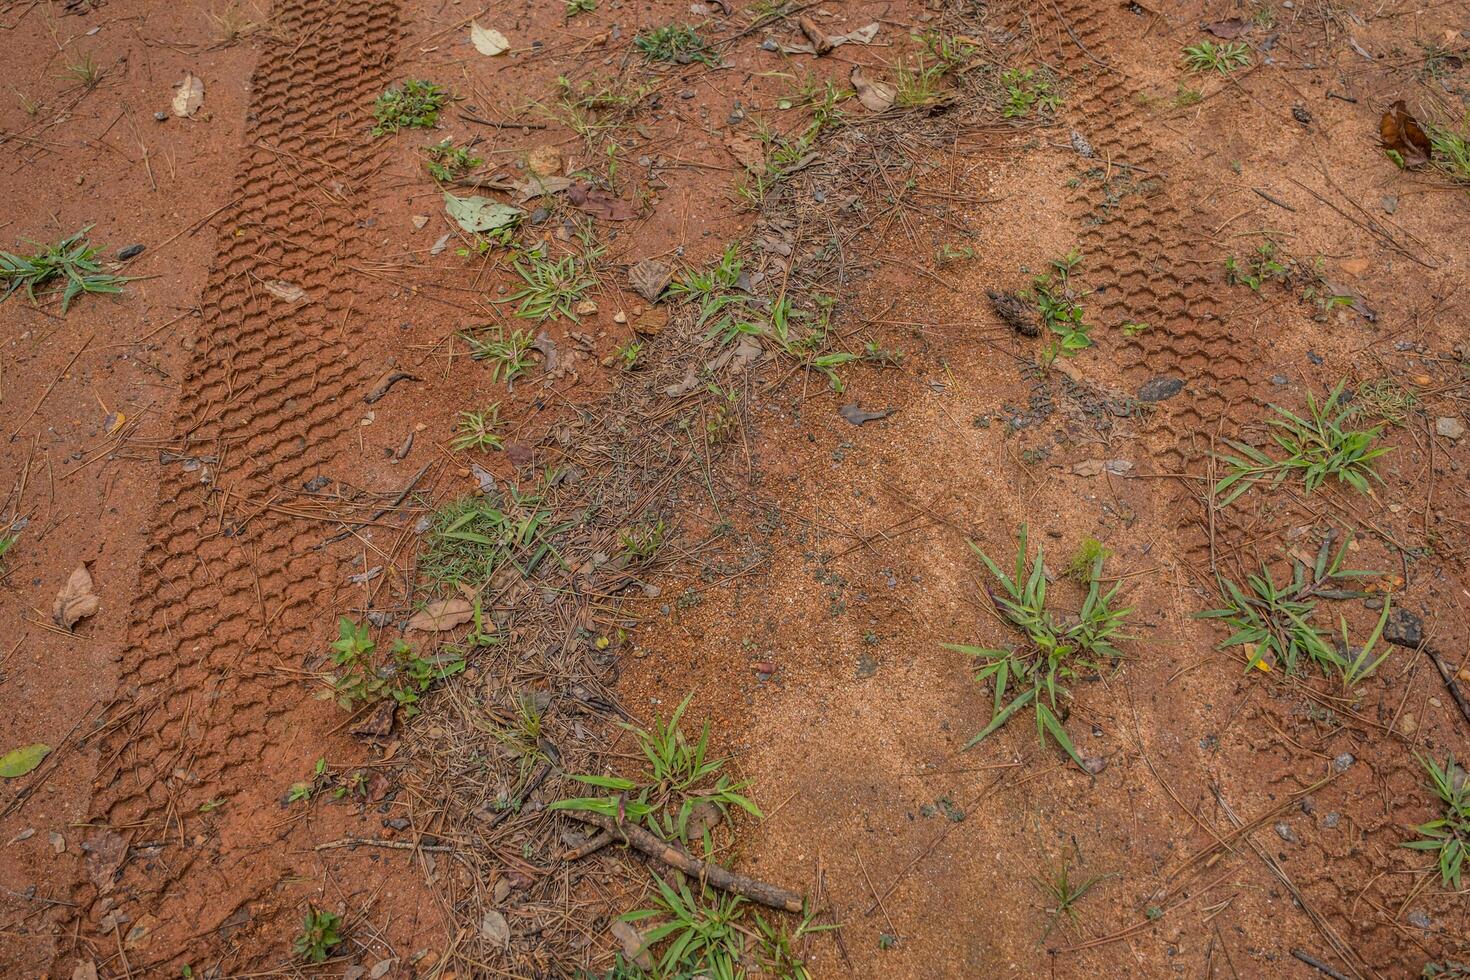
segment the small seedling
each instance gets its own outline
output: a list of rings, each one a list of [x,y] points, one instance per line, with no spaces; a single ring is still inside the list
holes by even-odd
[[[68,64],[65,69],[67,75],[72,78],[84,88],[89,90],[95,87],[100,81],[104,73],[102,68],[95,63],[90,54],[86,54],[77,62]]]
[[[121,294],[123,285],[135,278],[104,273],[95,257],[103,248],[92,245],[86,236],[90,225],[30,255],[20,255],[0,250],[0,279],[6,286],[0,302],[22,288],[33,304],[38,302],[38,292],[47,297],[60,293],[62,314],[66,313],[72,300],[82,293],[103,294]]]
[[[590,13],[596,9],[596,0],[566,0],[565,11],[565,17],[569,19],[583,13]]]
[[[1258,292],[1264,283],[1274,281],[1286,284],[1291,278],[1290,258],[1284,260],[1278,254],[1279,248],[1275,242],[1267,240],[1243,261],[1231,254],[1225,261],[1225,277],[1228,285],[1242,284]]]
[[[1060,106],[1060,96],[1056,91],[1054,77],[1045,69],[1026,68],[1022,69],[1007,69],[1002,73],[1001,82],[1006,90],[1006,101],[1001,114],[1006,118],[1025,118],[1035,113],[1054,114]]]
[[[1353,406],[1343,404],[1342,395],[1346,382],[1344,378],[1334,388],[1322,404],[1308,391],[1306,419],[1276,405],[1270,406],[1277,416],[1266,421],[1276,430],[1271,437],[1287,455],[1279,460],[1256,448],[1236,440],[1223,440],[1240,455],[1220,457],[1231,471],[1215,485],[1214,494],[1223,497],[1220,506],[1228,505],[1258,482],[1268,481],[1273,487],[1300,473],[1307,493],[1312,493],[1330,478],[1359,492],[1371,494],[1370,478],[1381,482],[1372,461],[1390,451],[1390,447],[1373,447],[1381,433],[1381,426],[1362,430],[1349,428],[1355,414]]]
[[[566,799],[551,804],[550,809],[577,809],[600,813],[620,820],[627,819],[643,825],[663,840],[688,840],[690,819],[696,808],[708,804],[724,815],[734,806],[760,818],[760,809],[740,792],[750,784],[734,781],[722,771],[728,759],[708,757],[709,726],[706,722],[698,741],[690,743],[679,723],[693,696],[691,692],[681,703],[666,723],[656,717],[650,730],[627,724],[622,725],[635,736],[648,763],[648,776],[641,782],[616,776],[570,775],[575,780],[610,791],[615,795]],[[700,832],[706,854],[713,852],[713,842],[707,827]]]
[[[995,693],[991,722],[963,747],[971,748],[1005,725],[1015,713],[1029,706],[1034,712],[1040,741],[1052,738],[1078,766],[1086,766],[1061,723],[1068,711],[1058,698],[1071,698],[1064,684],[1076,678],[1082,669],[1100,670],[1101,661],[1121,658],[1114,641],[1130,638],[1122,632],[1132,608],[1111,608],[1122,586],[1117,582],[1105,593],[1102,589],[1103,556],[1097,555],[1087,577],[1087,594],[1076,618],[1059,619],[1047,606],[1047,585],[1042,547],[1038,546],[1034,562],[1029,558],[1026,525],[1020,526],[1014,574],[1009,576],[973,542],[969,544],[1005,592],[986,591],[1000,615],[1024,636],[1024,644],[1007,650],[946,643],[946,648],[972,656],[982,664],[974,679],[991,682]]]
[[[1459,129],[1433,124],[1427,126],[1431,145],[1431,157],[1434,167],[1456,184],[1470,187],[1470,117],[1466,117]]]
[[[927,60],[921,52],[912,64],[902,62],[895,65],[893,72],[895,95],[893,102],[895,106],[911,108],[929,105],[939,100],[942,90],[942,83],[949,70],[945,63]]]
[[[1113,555],[1097,538],[1088,537],[1081,543],[1068,562],[1065,574],[1084,585],[1088,583],[1093,568],[1100,561],[1105,561]]]
[[[402,87],[391,87],[378,96],[374,104],[373,112],[376,123],[371,134],[377,136],[394,133],[406,128],[430,128],[437,124],[440,112],[449,97],[447,90],[438,85],[424,80],[409,79],[404,82]]]
[[[814,913],[805,912],[795,930],[788,932],[785,928],[770,924],[757,913],[755,919],[759,932],[760,954],[763,975],[791,980],[813,980],[803,960],[796,952],[796,945],[808,936],[839,928],[838,924],[813,925]]]
[[[327,961],[331,950],[343,941],[341,934],[342,919],[340,915],[309,905],[303,924],[302,932],[295,938],[292,948],[294,954],[309,963],[318,964]]]
[[[1130,337],[1136,337],[1141,335],[1151,329],[1151,325],[1145,322],[1129,321],[1121,324],[1120,328],[1125,336]]]
[[[1352,404],[1355,413],[1396,426],[1404,426],[1408,415],[1418,404],[1417,396],[1391,377],[1384,376],[1359,386]]]
[[[318,696],[331,699],[348,712],[390,697],[404,709],[407,718],[418,714],[417,702],[436,681],[455,675],[464,669],[465,660],[457,655],[437,654],[427,658],[422,657],[409,645],[400,639],[393,644],[388,665],[380,668],[372,661],[376,643],[370,638],[367,626],[343,617],[339,619],[339,637],[331,646],[336,671],[324,677],[329,688]],[[293,785],[291,799],[309,798],[319,786],[319,782]],[[326,773],[323,759],[318,764],[318,781]]]
[[[690,25],[670,25],[659,27],[634,37],[634,46],[651,62],[665,62],[679,64],[701,63],[712,66],[719,65],[719,57]]]
[[[574,322],[581,322],[573,307],[595,283],[586,273],[583,261],[576,256],[569,255],[554,261],[536,252],[529,252],[513,261],[513,267],[526,285],[509,296],[508,302],[519,302],[516,316],[539,321],[565,316]]]
[[[1470,848],[1470,778],[1451,754],[1442,767],[1429,758],[1419,758],[1429,775],[1432,788],[1444,806],[1443,817],[1415,827],[1422,839],[1404,843],[1405,848],[1437,852],[1437,865],[1441,878],[1442,887],[1459,892],[1464,863]]]
[[[18,540],[18,536],[9,534],[0,534],[0,570],[3,570],[5,558],[14,546]]]
[[[1079,883],[1072,880],[1070,862],[1064,856],[1058,869],[1049,877],[1035,877],[1033,881],[1050,905],[1046,910],[1049,916],[1047,928],[1043,934],[1043,939],[1050,934],[1059,918],[1064,915],[1071,921],[1075,921],[1077,916],[1075,905],[1106,875],[1095,875]]]
[[[1249,47],[1243,42],[1218,44],[1205,40],[1196,45],[1184,47],[1184,59],[1186,68],[1193,73],[1216,71],[1223,75],[1227,75],[1236,70],[1251,64],[1251,57]]]
[[[462,411],[458,414],[457,433],[451,443],[451,448],[456,451],[475,449],[486,451],[503,449],[503,441],[500,431],[502,424],[498,416],[498,401],[482,411]]]
[[[747,297],[738,291],[744,263],[739,255],[738,243],[731,243],[725,249],[715,266],[708,271],[691,270],[668,286],[668,295],[695,303],[699,309],[696,326],[702,326],[734,304],[744,303]]]
[[[459,178],[483,165],[483,159],[475,156],[468,147],[454,147],[452,138],[447,138],[439,143],[424,147],[427,171],[435,179],[442,182],[449,182]]]
[[[527,372],[532,363],[531,353],[535,341],[530,332],[518,329],[508,331],[497,325],[486,335],[467,334],[463,336],[470,348],[472,359],[485,361],[490,365],[492,382],[511,382]]]
[[[613,356],[614,362],[621,370],[628,371],[634,370],[639,366],[643,347],[642,343],[634,340],[630,340],[620,345],[615,351]]]
[[[1093,345],[1089,335],[1091,325],[1085,322],[1083,309],[1079,301],[1086,293],[1075,290],[1070,280],[1082,261],[1082,255],[1074,250],[1063,257],[1052,261],[1052,271],[1038,276],[1033,280],[1032,289],[1022,297],[1036,304],[1042,320],[1055,337],[1043,354],[1042,365],[1047,367],[1059,356],[1071,357]]]
[[[303,801],[309,802],[319,790],[326,788],[333,780],[325,758],[319,758],[314,766],[313,773],[309,780],[295,783],[290,786],[287,795],[287,803],[293,803]]]
[[[667,531],[666,523],[660,519],[655,524],[638,526],[619,533],[619,544],[634,563],[646,563],[654,558],[662,547]]]
[[[747,932],[738,921],[743,911],[744,899],[737,895],[721,894],[700,883],[701,899],[696,901],[687,882],[681,881],[676,889],[659,876],[654,875],[658,891],[653,908],[641,909],[621,916],[624,922],[636,922],[652,918],[663,918],[668,920],[642,934],[645,944],[651,947],[669,939],[659,961],[659,975],[669,977],[704,976],[731,979],[744,975],[740,965],[747,946]]]
[[[1364,597],[1367,593],[1344,586],[1377,573],[1343,568],[1350,537],[1333,553],[1334,534],[1325,536],[1312,567],[1293,557],[1291,578],[1280,584],[1264,564],[1259,575],[1247,576],[1246,590],[1223,576],[1218,583],[1225,606],[1197,614],[1197,618],[1219,619],[1232,632],[1218,647],[1243,646],[1247,657],[1246,671],[1280,669],[1294,675],[1306,659],[1315,663],[1326,673],[1336,674],[1348,690],[1373,673],[1388,655],[1372,656],[1388,617],[1391,603],[1386,600],[1379,621],[1361,650],[1350,644],[1346,619],[1340,617],[1341,643],[1336,643],[1313,622],[1318,600]]]

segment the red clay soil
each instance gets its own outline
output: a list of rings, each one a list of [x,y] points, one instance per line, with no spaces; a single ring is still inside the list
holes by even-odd
[[[1419,617],[1451,675],[1470,683],[1465,450],[1470,196],[1429,169],[1399,171],[1379,148],[1379,114],[1395,100],[1451,125],[1467,108],[1466,27],[1455,6],[1153,5],[1077,0],[1023,4],[856,3],[799,5],[831,34],[878,22],[879,40],[817,57],[762,48],[803,40],[792,18],[761,22],[754,3],[610,2],[576,18],[543,1],[481,11],[414,0],[286,0],[270,11],[111,2],[10,4],[4,11],[0,247],[16,251],[84,228],[131,281],[122,297],[81,296],[67,313],[14,296],[0,306],[0,533],[16,537],[0,568],[1,751],[36,742],[53,747],[38,769],[0,786],[0,969],[7,977],[310,974],[290,948],[309,906],[341,911],[349,938],[324,970],[381,976],[562,975],[612,966],[610,919],[645,897],[648,879],[612,847],[571,869],[554,854],[492,843],[471,866],[421,768],[449,707],[528,669],[477,662],[401,733],[365,745],[319,688],[339,619],[402,620],[417,600],[412,562],[430,505],[495,481],[527,484],[565,456],[579,413],[619,402],[632,383],[611,365],[649,302],[627,286],[626,266],[648,257],[699,268],[737,239],[781,283],[796,264],[736,195],[741,140],[780,108],[807,71],[845,85],[854,64],[880,77],[926,25],[962,32],[987,60],[1054,71],[1062,101],[1054,117],[1003,118],[995,105],[940,137],[895,119],[894,169],[855,194],[834,323],[845,344],[904,350],[898,365],[852,365],[842,391],[776,357],[743,385],[740,433],[669,513],[678,553],[629,608],[606,615],[630,626],[603,678],[630,718],[666,715],[685,694],[766,815],[742,820],[721,862],[811,896],[829,931],[801,944],[812,976],[1418,976],[1429,962],[1470,961],[1470,909],[1405,842],[1437,812],[1417,755],[1470,757],[1470,728],[1428,655],[1400,647],[1356,689],[1311,672],[1249,671],[1221,627],[1195,615],[1220,603],[1215,584],[1352,533],[1351,565],[1376,570],[1369,599],[1334,602],[1356,640],[1371,631],[1385,598]],[[565,173],[595,172],[638,212],[635,220],[592,222],[605,251],[586,315],[544,324],[560,364],[507,387],[469,357],[459,331],[481,323],[521,324],[504,304],[518,282],[505,261],[479,256],[447,216],[420,149],[449,135],[516,181],[533,149],[557,146]],[[1023,716],[973,749],[961,748],[989,721],[992,695],[950,644],[1005,644],[969,541],[1007,565],[1020,523],[1046,548],[1056,601],[1075,610],[1083,592],[1062,573],[1084,538],[1102,540],[1133,613],[1122,662],[1076,683],[1068,728],[1091,772],[1073,765]],[[1354,392],[1387,377],[1415,400],[1385,432],[1374,493],[1256,489],[1228,507],[1210,507],[1211,454],[1229,437],[1264,445],[1268,402],[1299,409],[1344,378]],[[997,318],[986,293],[1017,290],[1073,249],[1094,347],[1038,373],[1040,345]],[[620,178],[555,109],[559,79],[645,81],[644,111],[612,128]],[[456,94],[435,131],[372,137],[372,100],[403,78],[434,78]],[[688,20],[722,43],[723,65],[646,66],[629,44],[640,30]],[[1224,265],[1270,239],[1304,269],[1293,283],[1228,284]],[[1184,72],[1182,47],[1225,34],[1250,45],[1252,66],[1230,74]],[[454,451],[457,413],[499,402],[507,452]],[[69,631],[52,622],[52,597],[85,564],[100,608]],[[576,229],[563,202],[529,216],[530,237],[568,248]],[[837,186],[842,159],[832,153],[792,177],[798,202]],[[491,59],[469,45],[471,15],[508,36],[512,51]],[[1062,865],[1090,888],[1067,913],[1044,888]],[[186,71],[204,81],[204,105],[188,119],[170,108]],[[576,785],[559,777],[527,796],[526,820]],[[1302,299],[1303,283],[1358,298],[1355,307]],[[511,925],[503,944],[481,916],[489,894]],[[462,887],[450,880],[487,859],[502,869]],[[887,414],[857,427],[837,413],[845,404]],[[613,744],[604,764],[624,771],[633,756]],[[318,798],[291,800],[293,784],[316,781]]]

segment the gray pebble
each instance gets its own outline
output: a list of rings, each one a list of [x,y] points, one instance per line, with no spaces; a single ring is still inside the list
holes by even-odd
[[[1159,376],[1141,385],[1137,393],[1138,400],[1146,402],[1158,402],[1171,398],[1176,395],[1182,390],[1184,383],[1182,379],[1164,376]]]
[[[1350,753],[1345,752],[1335,757],[1332,764],[1335,771],[1342,772],[1346,770],[1356,762],[1355,757]]]

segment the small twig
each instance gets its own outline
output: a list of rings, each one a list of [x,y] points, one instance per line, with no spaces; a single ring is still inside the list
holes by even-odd
[[[606,831],[600,831],[580,845],[565,852],[561,855],[561,861],[568,862],[581,859],[599,850],[614,840],[613,835]]]
[[[661,840],[642,828],[627,822],[620,824],[610,816],[587,811],[565,810],[566,814],[577,821],[594,825],[614,835],[643,854],[722,890],[745,897],[764,905],[798,914],[803,907],[803,897],[791,891],[729,870],[717,864],[697,859],[675,844]]]
[[[364,846],[373,846],[393,849],[408,850],[418,850],[443,853],[453,852],[454,848],[446,845],[431,845],[408,841],[401,841],[366,838],[346,837],[316,845],[314,851],[321,851],[345,847]]]
[[[1291,953],[1294,957],[1335,980],[1352,980],[1328,964],[1301,949],[1292,948]]]

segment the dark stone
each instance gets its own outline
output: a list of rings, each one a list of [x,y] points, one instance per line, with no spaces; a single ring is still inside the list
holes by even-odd
[[[146,246],[142,244],[131,244],[120,249],[117,255],[118,259],[125,261],[135,257],[140,254],[145,250]]]
[[[1409,648],[1417,648],[1423,643],[1423,624],[1421,618],[1404,608],[1396,608],[1391,611],[1385,624],[1383,638],[1390,643]]]
[[[1302,105],[1294,105],[1292,109],[1292,115],[1295,120],[1304,125],[1310,124],[1313,118],[1309,111]]]
[[[1175,396],[1183,389],[1184,383],[1182,379],[1164,376],[1159,376],[1145,383],[1138,390],[1137,397],[1140,401],[1149,402],[1158,402],[1166,400]]]

